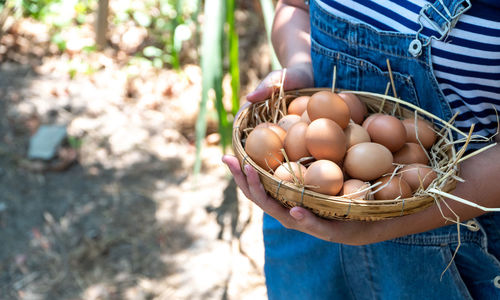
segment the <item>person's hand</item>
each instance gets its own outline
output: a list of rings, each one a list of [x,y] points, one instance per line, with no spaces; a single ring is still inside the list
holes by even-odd
[[[357,245],[372,243],[381,240],[379,236],[371,229],[368,222],[354,221],[344,221],[328,220],[317,217],[307,209],[300,207],[296,207],[289,209],[281,205],[279,201],[269,196],[264,189],[260,181],[257,171],[249,165],[245,165],[245,175],[240,168],[237,158],[231,155],[226,155],[221,159],[229,168],[234,177],[235,181],[247,198],[251,200],[265,212],[279,221],[286,228],[293,229],[304,232],[321,239],[334,242],[338,242],[346,244]],[[380,226],[383,222],[377,222]]]
[[[245,166],[245,175],[242,171],[236,157],[230,155],[226,155],[221,159],[229,168],[234,177],[235,181],[247,198],[251,200],[265,212],[275,218],[287,228],[298,230],[328,241],[332,241],[355,245],[375,242],[370,236],[370,232],[360,227],[367,227],[365,222],[352,221],[348,222],[340,221],[330,221],[317,217],[308,210],[300,207],[295,207],[291,209],[286,208],[280,204],[278,200],[268,196],[261,183],[256,170],[249,165]],[[311,87],[313,86],[313,79],[312,68],[310,64],[301,64],[287,68],[283,87],[285,91],[290,90]],[[247,95],[248,102],[240,109],[240,111],[252,103],[263,101],[270,98],[275,89],[279,87],[284,70],[277,70],[268,74],[253,92]]]
[[[308,210],[302,207],[286,208],[277,200],[268,195],[261,183],[257,171],[249,165],[244,166],[245,172],[243,174],[236,156],[226,155],[221,159],[229,168],[234,177],[235,181],[247,198],[251,200],[265,212],[276,219],[285,227],[303,232],[324,240],[351,245],[364,245],[388,240],[403,236],[428,231],[446,225],[452,224],[444,219],[442,213],[450,218],[455,220],[455,213],[460,216],[461,223],[485,213],[484,211],[448,199],[447,204],[453,209],[454,213],[450,212],[446,205],[441,205],[442,212],[436,204],[419,212],[404,216],[375,222],[326,220],[316,216]],[[461,163],[460,177],[464,179],[464,182],[458,182],[453,194],[464,199],[475,200],[478,204],[488,207],[500,207],[498,195],[500,195],[500,187],[496,182],[497,178],[490,174],[500,174],[500,164],[491,164],[500,160],[500,144],[483,152]]]
[[[285,91],[290,90],[311,87],[313,87],[313,76],[311,64],[307,63],[299,64],[286,68],[285,78],[283,87]],[[268,74],[260,83],[254,91],[247,95],[247,100],[253,103],[266,100],[270,98],[274,90],[278,88],[281,81],[284,70],[276,70]]]

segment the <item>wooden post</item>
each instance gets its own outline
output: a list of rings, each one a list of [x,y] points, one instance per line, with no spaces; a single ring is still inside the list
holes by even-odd
[[[97,15],[96,30],[96,43],[97,47],[101,50],[105,48],[107,39],[106,38],[107,29],[108,25],[108,20],[107,22],[109,7],[109,0],[99,0],[98,7]]]

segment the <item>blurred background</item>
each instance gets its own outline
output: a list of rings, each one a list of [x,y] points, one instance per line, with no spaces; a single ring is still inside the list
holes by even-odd
[[[231,153],[231,127],[234,116],[245,97],[271,69],[279,67],[270,51],[267,35],[275,2],[268,0],[239,1],[231,0],[2,0],[0,4],[0,299],[262,299],[266,297],[263,274],[262,213],[238,191],[228,171],[220,160],[223,153]]]

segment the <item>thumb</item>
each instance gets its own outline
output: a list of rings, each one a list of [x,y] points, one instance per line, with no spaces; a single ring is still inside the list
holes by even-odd
[[[276,70],[268,74],[259,84],[255,90],[250,93],[246,96],[248,101],[255,103],[256,102],[263,101],[270,98],[275,88],[279,86],[281,79],[283,70]]]

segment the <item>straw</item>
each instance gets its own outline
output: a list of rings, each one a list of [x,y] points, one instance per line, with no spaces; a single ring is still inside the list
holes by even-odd
[[[282,183],[269,173],[257,165],[249,158],[247,162],[256,168],[266,191],[283,203],[287,207],[302,205],[322,217],[330,219],[357,220],[373,221],[405,215],[418,211],[435,203],[444,195],[436,192],[449,193],[454,187],[456,182],[463,181],[458,175],[458,163],[478,154],[478,152],[464,156],[465,147],[456,152],[454,148],[453,132],[465,137],[459,141],[467,143],[476,139],[471,130],[468,134],[461,132],[451,124],[453,120],[446,122],[422,109],[400,99],[390,96],[366,92],[348,91],[357,95],[373,113],[380,110],[380,103],[384,101],[385,113],[389,113],[396,104],[402,104],[400,118],[416,117],[414,109],[420,116],[424,116],[443,126],[439,131],[434,129],[438,135],[438,140],[429,151],[431,167],[436,173],[438,177],[426,190],[420,188],[411,198],[382,200],[365,200],[347,199],[349,195],[339,196],[328,196],[309,190],[303,185],[286,182]],[[233,144],[237,157],[241,160],[244,155],[244,150],[242,144],[249,128],[254,127],[257,122],[275,121],[273,117],[282,114],[283,103],[287,104],[297,97],[304,95],[311,95],[324,89],[316,88],[293,91],[288,91],[280,94],[277,90],[269,100],[264,103],[257,103],[243,112],[234,122],[237,129],[233,130]],[[314,161],[314,157],[303,158],[298,162],[305,165]],[[380,183],[362,190],[372,189],[372,193],[380,189]],[[396,176],[402,166],[398,165],[391,176]],[[280,196],[276,195],[278,184]],[[346,210],[349,210],[349,215],[344,217]],[[283,163],[288,164],[288,156]],[[298,177],[293,181],[299,181]],[[287,169],[291,170],[290,164]],[[257,115],[260,119],[256,119]]]

